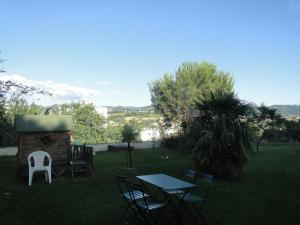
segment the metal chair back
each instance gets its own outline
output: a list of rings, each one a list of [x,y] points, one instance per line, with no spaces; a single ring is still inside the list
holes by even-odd
[[[124,193],[128,192],[127,182],[126,177],[122,176],[118,174],[116,174],[114,175],[117,181],[118,188],[120,193],[125,200],[128,201],[128,199],[124,198]]]
[[[146,206],[147,205],[147,201],[144,200],[150,195],[146,194],[145,195],[146,191],[143,185],[136,183],[132,181],[127,181],[127,184],[128,192],[130,196],[131,201],[135,202],[136,203],[138,201],[142,200],[146,202]],[[136,191],[140,192],[142,195],[138,198],[136,198],[136,194],[135,196]]]
[[[159,221],[163,211],[165,207],[165,204],[163,203],[158,202],[154,201],[151,195],[147,193],[146,188],[141,184],[135,182],[129,181],[128,182],[128,188],[130,195],[131,200],[132,202],[133,200],[136,211],[138,214],[137,216],[141,219],[143,219],[146,224],[151,225],[156,225],[160,224]],[[136,196],[136,192],[142,193],[142,196],[138,196],[138,199]],[[153,211],[158,211],[154,215]]]
[[[193,192],[197,192],[196,194],[190,193],[186,194],[182,194],[180,197],[182,200],[187,202],[191,204],[193,208],[197,215],[201,218],[203,223],[207,225],[205,218],[202,216],[201,211],[203,208],[207,199],[209,190],[213,180],[213,176],[206,173],[197,173],[196,171],[192,170],[187,170],[185,173],[186,176],[192,178],[195,184],[197,184],[197,189]],[[198,222],[198,220],[196,216],[194,223],[194,224]],[[186,210],[189,210],[189,207],[185,207]],[[201,203],[198,206],[197,203]]]

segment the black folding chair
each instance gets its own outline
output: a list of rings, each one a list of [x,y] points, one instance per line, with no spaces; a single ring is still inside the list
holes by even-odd
[[[117,174],[115,174],[115,178],[116,178],[119,190],[122,197],[125,201],[127,204],[127,206],[125,210],[120,219],[121,221],[122,222],[128,225],[129,225],[128,221],[126,219],[127,214],[130,208],[133,210],[134,218],[132,219],[134,219],[138,216],[136,210],[135,203],[136,203],[134,199],[136,199],[136,200],[149,196],[145,193],[140,191],[141,190],[136,190],[130,189],[130,192],[129,190],[127,177]]]
[[[187,207],[182,199],[185,195],[188,195],[191,190],[192,189],[167,189],[169,190],[164,189],[163,191],[165,194],[165,199],[167,200],[168,204],[171,208],[172,211],[175,212],[174,216],[170,218],[170,220],[169,224],[174,220],[182,224],[183,214]],[[194,183],[195,183],[196,179],[196,171],[194,170],[185,170],[180,174],[184,176],[183,178],[189,178],[189,182]]]
[[[133,204],[136,209],[137,213],[139,214],[139,218],[143,219],[144,222],[148,225],[155,225],[160,224],[160,220],[161,216],[164,211],[166,204],[154,201],[150,195],[145,193],[147,192],[146,191],[143,185],[132,182],[128,182],[128,187],[131,200],[131,201],[135,203]],[[142,194],[142,198],[136,198],[135,193],[137,191]]]
[[[208,193],[213,180],[213,176],[210,175],[205,173],[199,174],[192,170],[187,170],[185,175],[190,178],[193,179],[193,182],[198,184],[199,188],[203,190],[200,194],[197,190],[192,192],[184,193],[177,193],[176,196],[179,200],[183,209],[182,208],[182,212],[183,214],[186,210],[187,211],[193,216],[194,215],[192,211],[194,211],[197,215],[194,219],[194,223],[197,223],[199,216],[206,225],[207,223],[201,212],[207,199]]]

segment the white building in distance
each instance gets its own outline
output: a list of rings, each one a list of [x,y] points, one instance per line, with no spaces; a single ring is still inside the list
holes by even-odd
[[[107,107],[103,107],[99,106],[100,107],[96,107],[96,111],[106,119],[108,118],[108,108]]]
[[[144,141],[149,141],[158,140],[160,138],[160,134],[158,129],[156,129],[144,128],[140,133],[141,140]]]

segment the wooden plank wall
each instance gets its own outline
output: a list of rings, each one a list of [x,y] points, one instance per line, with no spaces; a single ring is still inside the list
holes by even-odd
[[[31,152],[40,150],[45,151],[49,153],[52,159],[53,164],[67,164],[69,160],[69,152],[71,145],[71,131],[67,131],[63,132],[52,132],[30,133],[19,133],[18,140],[18,161],[19,167],[23,167],[23,166],[27,165],[27,157]]]

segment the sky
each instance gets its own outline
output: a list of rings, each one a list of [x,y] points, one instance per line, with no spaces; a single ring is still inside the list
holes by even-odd
[[[96,1],[84,0],[54,0],[48,1],[34,0],[0,0],[0,57],[7,60],[1,66],[6,72],[1,74],[0,79],[13,79],[28,84],[48,89],[54,96],[36,97],[35,102],[42,105],[82,100],[93,103],[97,106],[115,105],[132,106],[143,106],[151,104],[148,83],[161,77],[166,73],[173,73],[184,62],[200,62],[205,61],[216,64],[218,69],[232,74],[235,82],[234,89],[240,98],[259,104],[263,103],[267,105],[280,104],[300,104],[300,0],[181,0],[119,0]]]

